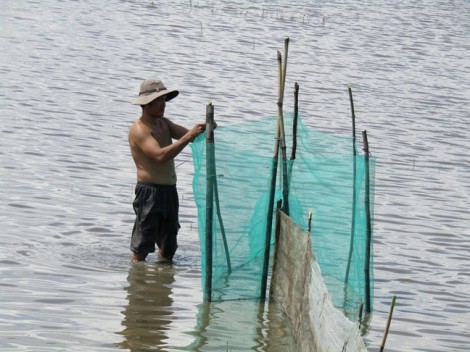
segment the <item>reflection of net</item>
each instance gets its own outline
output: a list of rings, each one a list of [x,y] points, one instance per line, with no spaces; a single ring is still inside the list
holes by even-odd
[[[356,311],[365,296],[365,282],[364,273],[366,234],[364,189],[365,183],[365,157],[360,155],[352,157],[352,139],[309,130],[299,119],[297,135],[298,143],[295,161],[289,161],[289,214],[297,224],[306,229],[309,208],[313,211],[311,235],[316,257],[335,306]],[[261,297],[260,293],[268,209],[276,118],[266,118],[254,121],[248,121],[227,127],[219,126],[215,132],[215,155],[219,213],[223,221],[213,216],[213,275],[211,300],[249,299]],[[205,136],[200,136],[192,145],[195,172],[193,188],[198,210],[199,230],[202,254],[202,279],[204,285],[205,273],[206,179],[206,154]],[[370,206],[373,214],[373,171],[374,159],[370,157]],[[222,222],[233,272],[229,273],[221,227]],[[275,200],[282,198],[282,182],[278,178]],[[284,117],[287,135],[293,119],[286,114]],[[349,275],[345,274],[350,256]],[[356,166],[356,180],[354,183],[354,162]],[[292,136],[286,135],[288,146]],[[357,195],[353,201],[354,187]]]

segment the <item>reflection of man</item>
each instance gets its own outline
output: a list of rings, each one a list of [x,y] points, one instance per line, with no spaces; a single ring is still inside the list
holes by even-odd
[[[190,130],[173,122],[164,116],[166,102],[174,98],[180,93],[176,90],[168,90],[160,80],[148,79],[141,83],[139,96],[131,103],[142,106],[142,116],[130,127],[128,139],[131,151],[137,170],[137,184],[135,192],[134,208],[136,215],[136,219],[131,239],[132,261],[144,261],[148,254],[155,251],[155,243],[158,247],[160,256],[168,260],[172,259],[177,248],[177,234],[179,229],[178,214],[179,203],[176,187],[176,175],[174,163],[174,159],[185,147],[205,130],[205,123],[198,123]]]
[[[168,337],[166,333],[171,322],[171,307],[173,301],[171,297],[171,289],[174,282],[174,270],[173,266],[159,263],[154,265],[132,265],[129,271],[128,280],[128,287],[126,287],[128,304],[123,312],[124,318],[122,322],[124,330],[118,334],[124,335],[124,341],[118,345],[121,348],[128,349],[134,351],[164,350]]]

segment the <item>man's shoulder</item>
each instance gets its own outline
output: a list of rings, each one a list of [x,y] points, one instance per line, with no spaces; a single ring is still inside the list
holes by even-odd
[[[132,139],[139,139],[147,136],[151,134],[151,129],[144,123],[139,119],[138,118],[131,126],[129,130],[129,138]]]
[[[147,132],[151,130],[150,127],[139,118],[131,125],[130,130],[130,131],[135,132]]]
[[[169,126],[173,124],[173,123],[169,118],[165,117],[161,117],[160,119]]]

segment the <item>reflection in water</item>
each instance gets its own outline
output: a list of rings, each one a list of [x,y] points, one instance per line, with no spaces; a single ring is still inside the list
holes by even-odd
[[[153,263],[134,263],[130,268],[127,280],[129,285],[126,287],[128,304],[123,313],[124,317],[122,323],[124,330],[118,334],[125,336],[123,342],[119,344],[119,347],[133,351],[140,351],[161,350],[162,346],[167,346],[167,342],[168,336],[167,331],[171,322],[171,308],[173,301],[171,294],[175,271],[173,266],[169,264]]]
[[[196,351],[266,351],[275,352],[294,351],[292,338],[286,321],[274,304],[265,303],[254,300],[239,300],[219,302],[201,303],[198,307],[197,317],[191,317],[195,323],[194,329],[185,333],[186,337],[190,337],[189,344],[183,336],[176,337],[175,331],[171,331],[178,323],[178,313],[184,311],[186,297],[179,291],[174,292],[176,266],[169,264],[144,262],[146,263],[134,263],[130,268],[127,280],[127,305],[122,313],[124,317],[122,321],[123,330],[117,333],[124,337],[118,347],[134,352],[139,351],[167,351],[171,350]]]
[[[260,351],[281,352],[296,351],[289,328],[286,321],[274,303],[267,303],[250,300],[234,300],[221,302],[203,303],[198,306],[198,314],[195,332],[191,333],[194,337],[193,343],[182,350],[198,352],[207,351]]]

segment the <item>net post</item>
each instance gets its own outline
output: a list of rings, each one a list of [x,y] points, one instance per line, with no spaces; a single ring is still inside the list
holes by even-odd
[[[299,108],[298,103],[299,88],[299,84],[295,81],[294,90],[294,113],[293,120],[292,133],[293,143],[291,152],[290,161],[288,165],[287,175],[288,187],[290,187],[291,180],[293,169],[293,165],[295,158],[296,160],[297,142],[298,119],[298,112]]]
[[[314,209],[310,208],[308,214],[308,233],[311,234],[311,225],[313,214],[313,210]]]
[[[269,195],[267,220],[265,236],[265,243],[263,263],[263,269],[261,281],[261,285],[260,300],[263,301],[267,298],[266,297],[267,281],[268,273],[270,250],[271,236],[272,229],[273,211],[274,201],[276,182],[277,169],[278,163],[278,156],[274,155],[273,159],[270,190],[270,195]],[[279,145],[276,140],[276,147],[279,147]]]
[[[356,159],[356,134],[355,115],[353,99],[351,84],[350,86],[349,84],[348,89],[350,101],[352,122],[352,136],[353,158],[353,199],[352,204],[351,227],[351,233],[349,253],[346,271],[345,282],[347,286],[349,279],[350,269],[354,244],[355,228],[356,204],[356,199],[357,195],[356,188],[356,176],[357,172]]]
[[[358,316],[358,329],[361,329],[362,320],[363,310],[364,303],[362,299],[361,299],[359,307]]]
[[[211,102],[206,107],[206,189],[206,219],[205,250],[206,254],[205,263],[205,271],[204,300],[209,303],[212,299],[212,277],[213,255],[212,251],[213,247],[213,211],[214,189],[215,166],[214,145],[214,107]]]
[[[276,270],[277,266],[277,260],[279,248],[281,228],[281,224],[282,200],[278,200],[277,203],[276,217],[275,230],[275,236],[274,251],[273,255],[272,274],[272,279],[270,287],[270,291],[269,298],[273,297],[274,293],[273,290],[275,285],[274,278],[274,274]]]
[[[351,84],[350,86],[349,84],[348,89],[350,100],[351,111],[352,121],[352,127],[353,147],[353,154],[355,157],[356,153],[356,149],[355,147],[356,141],[356,133],[355,116],[355,112],[353,98]]]
[[[291,160],[295,160],[296,156],[297,144],[297,138],[298,118],[298,113],[299,109],[298,102],[299,89],[299,85],[296,81],[294,87],[294,109],[293,130],[293,144],[291,154]]]
[[[278,108],[277,125],[272,169],[270,189],[267,213],[267,222],[265,236],[265,242],[263,268],[261,283],[260,299],[265,300],[266,296],[268,271],[269,265],[270,249],[272,233],[272,228],[274,201],[278,163],[279,159],[279,150],[282,151],[283,184],[284,208],[288,212],[288,201],[286,196],[287,188],[287,166],[286,157],[285,134],[283,115],[282,111],[283,103],[285,80],[285,76],[287,64],[287,55],[289,40],[289,38],[285,38],[285,49],[284,47],[285,56],[284,67],[283,65],[281,52],[277,51],[277,57],[279,73],[278,78]]]
[[[280,126],[281,130],[281,139],[282,165],[282,175],[283,185],[282,189],[283,197],[283,211],[289,216],[289,198],[288,200],[289,192],[288,172],[287,159],[287,150],[284,125],[283,110],[284,94],[286,78],[287,61],[288,53],[289,42],[289,38],[287,36],[284,43],[284,59],[281,71],[281,84],[279,100],[278,107],[278,118],[281,122]]]
[[[368,140],[367,135],[367,131],[365,130],[362,132],[364,149],[365,159],[365,206],[366,228],[366,237],[365,260],[365,265],[364,269],[365,273],[365,311],[369,313],[371,310],[370,267],[370,257],[372,241],[371,215],[370,206],[370,185],[369,162],[369,158],[370,154]]]

